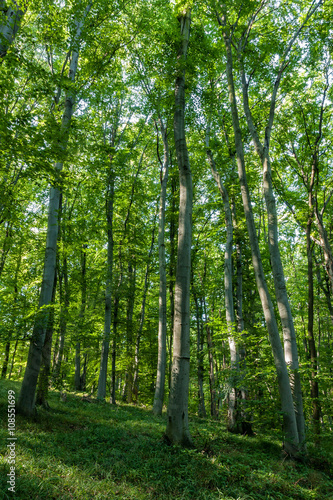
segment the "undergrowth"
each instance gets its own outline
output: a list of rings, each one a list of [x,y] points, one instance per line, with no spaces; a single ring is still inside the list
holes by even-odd
[[[59,392],[50,392],[50,410],[39,409],[37,419],[30,421],[18,415],[16,419],[16,494],[8,491],[7,476],[9,472],[7,440],[7,394],[9,389],[15,390],[17,398],[20,384],[2,380],[0,388],[1,442],[0,475],[0,498],[82,500],[122,499],[143,500],[157,499],[166,500],[232,500],[333,500],[332,442],[326,442],[319,450],[309,446],[309,457],[306,463],[298,463],[285,459],[281,453],[281,443],[274,434],[267,432],[251,437],[233,435],[227,432],[223,424],[190,416],[191,433],[195,444],[195,449],[183,449],[177,446],[170,446],[162,439],[166,424],[165,417],[153,417],[150,408],[121,404],[114,407],[109,404],[83,401],[79,395],[68,394],[66,402],[60,401]]]

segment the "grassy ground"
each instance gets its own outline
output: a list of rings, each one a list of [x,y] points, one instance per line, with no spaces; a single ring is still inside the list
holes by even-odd
[[[221,423],[191,417],[191,431],[196,448],[191,450],[185,450],[165,444],[162,438],[165,427],[165,417],[159,418],[152,415],[149,408],[120,405],[114,408],[110,405],[84,402],[79,396],[68,394],[66,403],[61,401],[57,392],[50,392],[51,411],[40,410],[37,421],[32,422],[16,416],[16,494],[8,492],[6,483],[9,470],[7,455],[7,389],[13,389],[18,397],[19,384],[12,382],[1,382],[0,391],[0,499],[68,499],[89,500],[95,499],[176,500],[210,500],[217,499],[260,500],[293,499],[315,500],[333,499],[333,484],[332,455],[327,451],[332,443],[326,443],[327,452],[310,450],[310,457],[307,465],[282,459],[281,443],[269,435],[257,435],[251,438],[228,434]]]

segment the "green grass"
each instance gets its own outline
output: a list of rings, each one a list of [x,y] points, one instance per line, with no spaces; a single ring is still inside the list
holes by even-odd
[[[0,499],[60,499],[64,500],[121,499],[147,500],[152,499],[227,500],[231,499],[248,500],[315,500],[333,500],[332,457],[328,451],[311,451],[307,464],[284,460],[281,454],[281,443],[272,435],[257,435],[252,438],[228,434],[223,424],[206,419],[190,418],[191,430],[196,449],[187,450],[174,446],[168,446],[162,439],[166,423],[164,418],[154,417],[149,408],[121,404],[115,408],[108,404],[97,404],[83,402],[79,396],[68,394],[66,403],[60,401],[58,392],[50,392],[51,411],[40,409],[37,421],[29,421],[18,415],[16,419],[16,491],[15,496],[7,490],[6,478],[9,471],[7,460],[7,389],[14,389],[18,397],[19,383],[4,381],[0,387],[1,446],[0,477]],[[332,441],[325,446],[332,446]]]

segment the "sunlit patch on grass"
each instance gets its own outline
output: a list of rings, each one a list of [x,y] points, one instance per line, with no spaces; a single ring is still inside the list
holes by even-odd
[[[96,499],[149,500],[153,499],[224,500],[318,500],[333,498],[333,492],[328,453],[325,471],[318,467],[320,455],[312,455],[313,464],[301,464],[283,460],[281,453],[281,444],[274,433],[259,434],[253,438],[229,434],[222,423],[191,417],[191,430],[196,448],[187,450],[177,446],[168,446],[162,439],[166,423],[165,416],[160,418],[152,415],[148,408],[128,405],[88,404],[73,394],[68,394],[66,402],[59,401],[59,393],[50,391],[51,411],[39,410],[37,421],[29,421],[17,415],[17,477],[15,498],[23,500],[29,498],[39,499],[86,500]],[[4,382],[0,387],[0,413],[2,424],[0,431],[0,498],[6,499],[8,465],[6,459],[6,398],[8,388],[14,388],[18,393],[19,384]]]

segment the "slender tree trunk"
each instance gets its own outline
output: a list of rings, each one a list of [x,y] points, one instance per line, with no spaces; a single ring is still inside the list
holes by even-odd
[[[165,249],[165,216],[166,194],[169,164],[169,151],[167,135],[164,125],[160,118],[160,126],[164,148],[164,159],[161,171],[161,189],[159,211],[159,229],[158,238],[159,260],[159,315],[158,338],[158,356],[157,369],[156,384],[153,407],[153,413],[160,416],[162,413],[164,394],[166,367],[166,348],[167,326],[167,300],[166,302],[167,291]]]
[[[10,340],[8,340],[5,347],[5,357],[2,368],[1,377],[3,379],[5,379],[7,374],[8,364],[9,360],[10,348]]]
[[[74,377],[74,386],[76,391],[80,391],[81,389],[81,345],[80,341],[78,341],[75,346],[75,353],[74,370],[75,368]]]
[[[242,136],[239,121],[235,94],[232,65],[231,40],[226,28],[226,19],[224,15],[222,21],[219,17],[220,24],[223,29],[223,35],[226,49],[227,59],[227,74],[229,94],[235,138],[235,143],[238,171],[242,197],[245,214],[251,247],[252,259],[256,280],[271,344],[276,369],[283,416],[285,439],[284,445],[287,452],[292,456],[296,456],[299,451],[299,439],[296,418],[288,372],[281,343],[273,306],[268,290],[263,268],[254,221],[246,175]]]
[[[317,276],[317,280],[320,288],[323,292],[325,296],[328,309],[330,315],[330,319],[332,326],[333,324],[333,307],[331,299],[331,289],[329,279],[326,273],[325,278],[325,283],[323,283],[323,281],[320,270],[319,264],[320,263],[316,262]]]
[[[233,224],[228,193],[221,181],[220,175],[217,171],[212,153],[209,147],[209,128],[208,126],[206,137],[206,150],[209,163],[211,167],[212,173],[221,194],[223,201],[225,216],[225,220],[227,232],[227,238],[225,250],[224,271],[225,304],[226,312],[226,319],[228,331],[228,340],[230,353],[231,373],[229,381],[228,408],[228,429],[233,432],[241,432],[241,424],[239,420],[240,414],[238,410],[238,385],[240,377],[239,357],[238,348],[234,337],[235,321],[232,280],[233,281],[232,261],[233,239]]]
[[[214,363],[213,346],[212,331],[206,323],[207,345],[208,349],[209,369],[209,375],[210,397],[210,408],[211,418],[218,419],[217,397],[216,392],[216,385],[215,378]]]
[[[114,309],[113,332],[112,355],[112,363],[111,386],[111,393],[110,400],[111,404],[116,404],[115,393],[116,395],[116,355],[117,337],[118,315],[121,288],[123,280],[123,272],[122,249],[123,241],[127,233],[128,223],[130,218],[134,197],[135,188],[139,175],[141,169],[145,151],[147,147],[147,143],[142,152],[137,170],[135,174],[132,186],[131,195],[129,205],[127,211],[126,217],[124,223],[124,228],[122,240],[120,241],[119,248],[119,254],[120,272],[118,284],[115,294],[114,301]],[[125,378],[125,387],[127,382]]]
[[[309,356],[312,370],[310,382],[312,406],[313,410],[312,415],[315,433],[318,439],[320,432],[320,412],[319,390],[317,377],[318,371],[317,352],[314,335],[314,297],[313,274],[313,260],[312,256],[313,246],[311,239],[311,233],[312,219],[310,216],[309,218],[306,231],[307,250],[308,270],[308,326],[307,328],[308,334]]]
[[[18,344],[18,340],[16,340],[13,353],[12,356],[11,366],[10,369],[8,377],[9,380],[11,377],[14,365],[16,353]]]
[[[136,275],[136,266],[134,260],[134,256],[133,254],[128,265],[128,279],[129,283],[128,290],[127,302],[126,321],[127,353],[127,369],[125,375],[125,379],[123,392],[122,397],[125,402],[126,400],[128,404],[132,402],[133,377],[134,377],[133,368],[135,361],[133,363],[133,358],[135,358],[135,353],[133,353],[133,316],[135,301]]]
[[[189,432],[188,415],[188,401],[190,357],[190,289],[191,267],[192,217],[192,181],[189,158],[186,144],[185,131],[185,64],[190,31],[190,10],[186,10],[179,18],[182,40],[182,44],[178,53],[178,64],[175,93],[175,105],[174,126],[175,144],[179,171],[180,185],[179,225],[175,295],[175,309],[173,339],[173,357],[170,398],[169,402],[166,435],[170,442],[189,446],[193,443]]]
[[[260,142],[259,137],[253,123],[252,116],[248,100],[248,85],[245,78],[245,73],[241,62],[241,67],[244,108],[248,124],[256,150],[261,160],[263,168],[263,188],[266,206],[268,222],[268,242],[275,289],[275,294],[283,331],[284,349],[284,356],[288,368],[295,409],[300,446],[305,448],[305,425],[301,385],[301,381],[299,371],[298,352],[294,324],[287,292],[282,262],[279,248],[278,229],[278,223],[276,207],[276,203],[273,190],[271,166],[269,151],[270,141],[270,136],[273,123],[277,92],[281,74],[276,80],[272,96],[270,113],[267,127],[266,128],[265,141],[264,145]]]
[[[70,294],[68,278],[67,253],[67,237],[66,230],[67,202],[62,203],[62,197],[61,195],[59,217],[59,247],[62,246],[62,250],[58,254],[58,265],[57,263],[58,274],[60,313],[59,323],[60,331],[57,344],[54,348],[53,365],[53,381],[55,385],[60,385],[61,383],[60,377],[65,343],[65,339],[67,326],[68,312],[70,300]],[[68,214],[68,219],[70,218],[70,214]]]
[[[48,321],[49,307],[52,297],[53,283],[55,274],[57,246],[58,224],[58,216],[60,196],[60,189],[57,187],[52,187],[50,191],[46,245],[43,278],[41,288],[39,303],[29,350],[28,359],[19,397],[17,407],[19,412],[28,415],[32,415],[34,411],[36,386],[41,364],[42,356],[42,348],[44,343]],[[65,152],[67,148],[71,121],[74,109],[75,91],[72,89],[67,92],[65,100],[65,107],[61,125],[59,144],[60,149]],[[74,38],[69,73],[69,79],[74,83],[78,64],[80,39],[84,20],[90,9],[91,4],[89,4],[82,19],[81,20],[75,19],[76,29],[75,40]],[[56,162],[55,169],[58,174],[62,170],[63,162]]]
[[[198,417],[206,417],[205,401],[204,396],[203,386],[204,376],[204,361],[203,344],[204,342],[202,314],[202,309],[201,304],[199,307],[199,302],[193,282],[193,276],[192,279],[192,292],[195,304],[196,310],[197,336],[197,366],[198,388]]]
[[[83,243],[81,253],[81,306],[79,316],[79,337],[82,337],[83,331],[85,327],[85,320],[86,298],[86,253],[87,245]],[[85,390],[82,383],[81,368],[81,342],[82,341],[78,340],[75,347],[75,364],[74,385],[76,390],[78,391]]]
[[[168,389],[170,395],[171,387],[172,359],[172,345],[173,335],[174,313],[174,301],[175,281],[176,259],[175,239],[176,235],[176,181],[174,174],[171,177],[171,211],[170,230],[169,234],[170,238],[170,249],[169,272],[169,287],[170,309],[170,322],[171,328],[169,336],[169,342],[167,338],[167,344],[169,356],[168,375]]]
[[[53,373],[53,380],[56,385],[60,383],[60,376],[64,350],[66,333],[67,327],[67,319],[70,299],[69,294],[69,288],[67,266],[67,257],[68,256],[64,255],[63,260],[63,266],[61,271],[59,270],[58,278],[59,282],[59,289],[60,311],[60,332],[58,348],[55,359]]]
[[[330,243],[326,229],[323,222],[323,215],[316,207],[315,213],[316,219],[316,223],[320,237],[320,242],[323,249],[325,261],[325,265],[326,271],[330,282],[331,290],[333,292],[333,257]]]
[[[155,236],[155,228],[156,230],[155,221],[157,219],[154,219],[154,225],[152,235],[151,245],[149,251],[148,258],[145,275],[144,289],[143,294],[140,315],[140,321],[138,330],[137,334],[135,351],[134,368],[133,387],[132,391],[134,400],[136,403],[138,398],[139,380],[139,354],[140,344],[145,316],[146,296],[147,298],[148,285],[149,269],[151,261],[153,251]]]
[[[237,271],[236,290],[236,308],[237,330],[239,334],[243,337],[244,341],[239,347],[239,353],[240,375],[242,380],[246,377],[246,350],[244,344],[246,340],[246,333],[244,333],[243,302],[243,277],[242,254],[242,248],[238,225],[237,223],[235,202],[233,200],[232,207],[233,224],[236,242],[236,267]],[[248,410],[248,389],[242,382],[240,392],[242,401],[241,408],[241,417],[242,435],[253,435],[252,425],[251,422],[252,418],[250,413]]]
[[[118,316],[120,296],[119,295],[119,290],[122,280],[122,274],[119,281],[118,289],[116,292],[114,299],[113,326],[112,354],[111,365],[111,388],[110,403],[114,405],[116,404],[116,356],[117,338]]]
[[[10,46],[13,42],[19,29],[22,19],[27,9],[28,5],[28,0],[19,0],[13,1],[11,6],[6,6],[6,0],[0,0],[0,13],[3,17],[2,16],[3,21],[0,25],[0,63],[1,65],[1,60],[5,57]]]
[[[10,251],[12,243],[12,228],[10,222],[6,222],[5,224],[6,228],[2,249],[0,251],[1,255],[0,256],[0,277],[1,277],[9,251]]]
[[[114,174],[111,166],[108,182],[106,201],[107,234],[108,239],[107,256],[107,271],[105,295],[104,333],[101,356],[100,369],[97,396],[98,399],[104,400],[106,395],[107,370],[111,330],[112,314],[112,289],[113,267],[113,218],[114,196]]]
[[[14,289],[13,308],[12,315],[11,328],[9,333],[9,337],[5,349],[5,357],[2,368],[1,378],[5,379],[6,378],[9,360],[10,348],[10,344],[13,334],[15,328],[16,316],[17,301],[18,293],[18,277],[20,269],[22,258],[22,248],[23,244],[21,241],[19,249],[19,253],[14,277]]]

